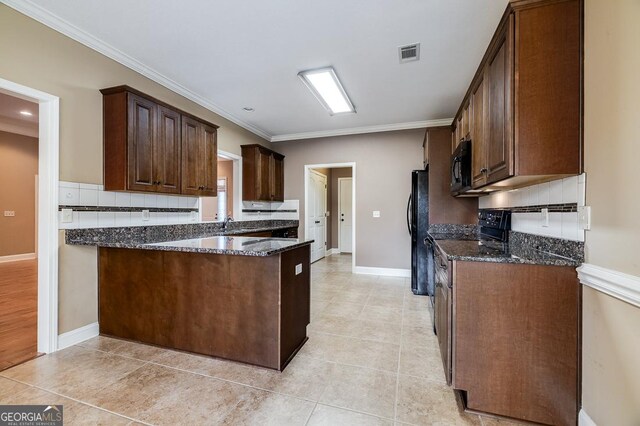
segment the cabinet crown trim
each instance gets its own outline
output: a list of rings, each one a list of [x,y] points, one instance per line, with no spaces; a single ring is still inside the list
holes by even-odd
[[[166,108],[170,109],[179,113],[183,115],[191,118],[218,129],[219,126],[185,111],[177,108],[176,107],[158,99],[138,90],[126,85],[121,85],[108,88],[100,89],[100,92],[104,95],[108,95],[125,92],[131,93],[144,98]]]
[[[270,149],[262,145],[258,144],[248,144],[246,145],[241,145],[241,149],[252,149],[257,148],[265,152],[281,157],[282,160],[286,157],[284,155]]]
[[[587,263],[585,263],[577,269],[579,279],[582,284],[625,302],[640,308],[640,277]]]

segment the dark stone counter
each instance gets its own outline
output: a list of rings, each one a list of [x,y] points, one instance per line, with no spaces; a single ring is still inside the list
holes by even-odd
[[[220,222],[150,226],[71,229],[65,231],[65,243],[72,245],[84,245],[113,248],[123,248],[153,250],[253,256],[268,256],[310,244],[314,242],[290,238],[250,237],[241,237],[242,234],[297,228],[299,224],[297,220],[264,220],[262,221],[248,221],[230,222],[224,230]]]

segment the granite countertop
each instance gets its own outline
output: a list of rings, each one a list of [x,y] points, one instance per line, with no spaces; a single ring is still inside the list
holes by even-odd
[[[511,246],[504,247],[500,244],[485,243],[475,240],[438,239],[436,243],[438,247],[446,256],[450,260],[488,262],[518,264],[526,264],[560,266],[578,266],[582,263],[577,260],[534,249],[526,250],[518,250]]]
[[[140,245],[135,248],[150,250],[189,252],[212,254],[234,255],[257,256],[270,256],[285,251],[311,244],[314,240],[305,240],[285,238],[253,237],[241,237],[216,236],[209,237]]]
[[[527,234],[510,230],[508,244],[491,241],[480,241],[477,228],[472,225],[432,225],[429,230],[429,235],[435,242],[439,250],[444,253],[449,260],[490,262],[501,263],[561,266],[579,266],[584,260],[584,243],[580,242]]]
[[[293,228],[297,228],[300,223],[296,220],[264,220],[260,221],[244,221],[230,222],[225,230],[220,222],[208,222],[185,224],[148,226],[71,229],[65,231],[65,240],[66,244],[104,247],[193,252],[219,254],[258,256],[267,256],[312,243],[312,240],[307,241],[291,238],[251,237],[234,236],[244,234]]]

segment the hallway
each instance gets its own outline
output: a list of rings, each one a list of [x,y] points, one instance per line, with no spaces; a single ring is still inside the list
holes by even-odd
[[[0,371],[36,356],[37,352],[37,272],[38,263],[36,259],[0,263]]]

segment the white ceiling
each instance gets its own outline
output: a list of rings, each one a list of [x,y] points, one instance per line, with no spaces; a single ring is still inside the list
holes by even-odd
[[[454,115],[509,0],[324,0],[320,1],[298,0],[190,0],[186,1],[166,0],[3,0],[9,5],[139,70],[267,139],[287,139],[301,133],[309,136],[360,131],[376,126],[381,129],[420,127],[418,122],[450,118]],[[297,77],[298,71],[333,65],[357,109],[357,114],[330,116]],[[416,42],[421,42],[421,61],[399,65],[397,47]],[[244,106],[255,108],[251,114],[242,110]]]

